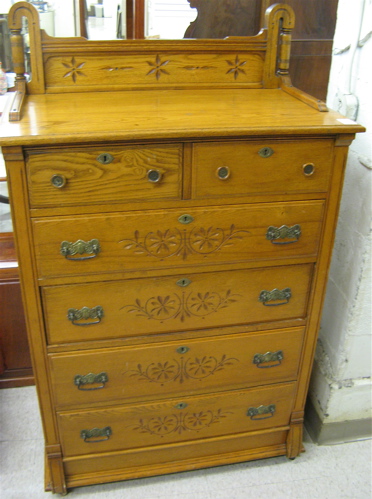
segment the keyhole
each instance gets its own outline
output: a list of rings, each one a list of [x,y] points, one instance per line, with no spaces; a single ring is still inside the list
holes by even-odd
[[[109,164],[114,160],[114,157],[109,153],[102,153],[97,157],[97,161],[104,165]]]
[[[270,157],[274,152],[270,147],[265,147],[261,149],[260,148],[259,154],[261,157],[266,158]]]
[[[189,347],[185,346],[181,346],[176,349],[177,353],[182,354],[184,354],[188,352],[189,351]]]
[[[177,285],[181,287],[185,287],[189,285],[190,283],[191,285],[191,280],[187,278],[183,278],[179,280],[176,283]]]
[[[183,224],[188,224],[192,222],[194,220],[192,216],[187,214],[183,214],[185,215],[181,215],[178,219],[179,222]]]
[[[187,403],[183,402],[176,404],[175,408],[178,409],[183,410],[181,409],[185,409],[188,405]]]

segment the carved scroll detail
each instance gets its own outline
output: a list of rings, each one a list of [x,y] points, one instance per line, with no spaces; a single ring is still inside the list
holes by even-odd
[[[213,424],[218,423],[229,414],[232,413],[222,411],[222,409],[218,409],[217,411],[204,411],[189,413],[173,414],[161,417],[155,417],[148,420],[147,421],[141,418],[133,429],[142,433],[148,433],[152,435],[163,437],[172,433],[176,433],[181,434],[185,431],[191,431],[198,432],[209,427]]]
[[[245,230],[236,230],[233,223],[227,231],[221,228],[210,227],[206,229],[202,227],[192,229],[189,233],[187,230],[182,231],[176,228],[168,229],[164,231],[151,232],[141,238],[138,229],[134,234],[134,239],[125,239],[118,242],[126,242],[124,249],[129,250],[133,250],[135,254],[142,254],[160,259],[176,256],[181,256],[185,261],[190,254],[197,254],[206,256],[232,244],[234,240],[241,240],[242,236],[238,234],[249,233]]]
[[[163,321],[178,318],[181,322],[190,317],[198,317],[203,318],[224,308],[226,308],[233,303],[238,301],[237,299],[241,295],[232,294],[231,290],[227,290],[223,295],[215,292],[207,292],[203,293],[197,292],[184,293],[179,294],[175,293],[171,295],[161,296],[152,296],[143,303],[137,298],[134,304],[124,305],[121,309],[127,309],[127,313],[134,313],[138,316],[141,316],[151,320]]]
[[[184,383],[185,380],[201,380],[211,376],[220,371],[224,370],[226,366],[230,366],[239,361],[238,359],[228,357],[224,354],[219,360],[215,357],[209,356],[198,357],[185,359],[182,356],[179,361],[174,359],[163,362],[154,362],[145,367],[138,363],[137,369],[127,371],[123,374],[131,373],[129,377],[136,377],[141,380],[159,384],[162,386],[166,383],[175,382]]]

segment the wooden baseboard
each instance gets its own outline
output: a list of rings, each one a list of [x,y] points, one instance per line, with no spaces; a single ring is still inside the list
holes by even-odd
[[[327,423],[321,420],[310,398],[308,398],[305,411],[305,426],[312,440],[319,445],[327,445],[350,442],[360,440],[372,438],[372,418]]]
[[[5,388],[14,388],[18,387],[31,386],[35,384],[34,375],[31,367],[26,369],[16,369],[5,371],[0,377],[0,389]]]

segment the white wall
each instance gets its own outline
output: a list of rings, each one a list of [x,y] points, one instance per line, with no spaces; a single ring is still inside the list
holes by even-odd
[[[146,35],[152,37],[159,37],[165,39],[182,39],[186,30],[191,22],[194,21],[197,15],[197,9],[191,8],[188,0],[147,0],[148,13]]]
[[[13,0],[0,0],[0,12],[1,14],[5,14],[8,13],[11,7],[14,2],[11,1]]]
[[[54,36],[59,37],[71,37],[75,36],[75,16],[74,0],[52,0],[48,2],[51,8],[54,12]]]
[[[313,405],[324,424],[371,418],[371,300],[371,184],[372,102],[371,82],[372,40],[370,36],[372,28],[372,0],[339,0],[338,13],[334,43],[334,55],[332,61],[327,103],[329,107],[344,112],[350,111],[350,116],[368,129],[366,133],[358,134],[350,149],[336,238],[314,368],[309,394]],[[364,38],[364,45],[358,47],[356,43]],[[360,16],[364,11],[362,28],[360,28]],[[357,106],[357,114],[352,115]]]

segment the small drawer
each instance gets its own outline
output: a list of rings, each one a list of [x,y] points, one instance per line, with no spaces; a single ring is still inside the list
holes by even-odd
[[[44,287],[43,292],[44,313],[49,344],[116,338],[219,327],[302,318],[306,317],[308,297],[314,264],[288,266],[214,273],[186,274],[175,276],[86,284]]]
[[[232,434],[255,431],[288,425],[292,408],[295,388],[295,383],[287,383],[253,389],[174,399],[135,405],[107,407],[95,410],[83,410],[57,413],[57,415],[64,457],[91,454],[184,442]]]
[[[29,152],[26,159],[29,188],[30,203],[31,207],[42,207],[136,201],[153,201],[159,199],[179,199],[181,195],[182,153],[182,145],[147,146],[109,147],[98,149],[85,149],[63,150],[56,152]]]
[[[251,334],[242,334],[200,339],[186,339],[182,342],[170,342],[148,346],[127,348],[107,349],[99,352],[95,350],[81,352],[50,355],[51,370],[57,408],[92,406],[122,400],[131,402],[137,399],[146,400],[175,396],[219,391],[293,380],[296,379],[304,332],[303,327],[284,330]]]
[[[68,276],[73,280],[74,276],[110,272],[126,272],[176,267],[186,268],[190,266],[275,259],[285,259],[297,256],[315,257],[318,249],[324,206],[324,201],[307,201],[272,204],[227,206],[207,208],[170,209],[166,211],[148,211],[88,216],[64,217],[32,220],[39,277]]]
[[[193,198],[211,198],[227,196],[242,196],[260,194],[288,194],[308,192],[326,192],[329,185],[333,156],[333,142],[329,140],[277,141],[269,140],[265,142],[261,141],[247,142],[235,141],[195,144],[193,151]]]

